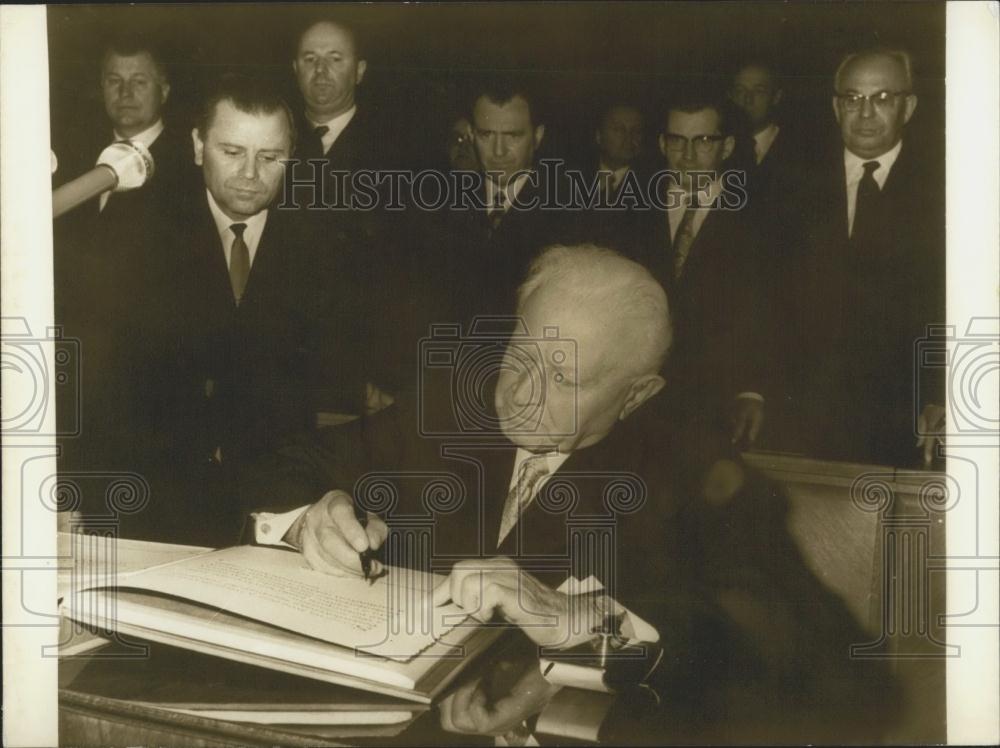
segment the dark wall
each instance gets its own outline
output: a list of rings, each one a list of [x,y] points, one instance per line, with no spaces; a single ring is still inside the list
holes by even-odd
[[[654,118],[658,103],[675,86],[693,79],[720,84],[734,59],[761,53],[778,59],[786,73],[786,113],[807,124],[819,142],[837,138],[830,107],[831,75],[844,50],[873,43],[905,46],[915,54],[921,100],[910,135],[943,152],[945,36],[944,4],[920,2],[867,3],[631,3],[612,3],[399,5],[394,3],[329,7],[360,25],[368,50],[369,74],[362,88],[361,101],[382,113],[390,134],[416,166],[437,160],[440,135],[456,87],[477,70],[530,70],[550,99],[546,154],[581,156],[591,144],[595,111],[606,97],[622,93],[638,98]],[[49,8],[51,102],[54,139],[67,122],[104,127],[98,88],[98,55],[104,39],[116,30],[138,28],[157,35],[165,43],[174,81],[169,115],[186,127],[202,81],[226,69],[239,68],[274,78],[295,98],[290,62],[295,31],[315,5],[224,5],[124,6],[53,6]]]

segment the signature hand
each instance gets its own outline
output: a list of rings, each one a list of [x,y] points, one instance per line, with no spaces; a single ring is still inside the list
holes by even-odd
[[[369,548],[377,549],[384,543],[389,529],[377,515],[368,512],[367,528],[363,528],[355,517],[353,500],[347,493],[338,490],[329,492],[299,517],[286,534],[285,541],[298,549],[312,568],[337,576],[362,575],[359,554]],[[373,558],[371,572],[376,576],[382,573],[382,564]]]

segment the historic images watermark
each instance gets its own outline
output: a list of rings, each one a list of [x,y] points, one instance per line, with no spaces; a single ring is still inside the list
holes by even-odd
[[[497,184],[522,182],[534,188],[511,194],[508,210],[574,211],[669,210],[687,206],[688,194],[707,196],[712,185],[719,184],[719,194],[713,199],[703,198],[704,205],[710,203],[714,209],[730,211],[742,210],[748,206],[747,175],[743,170],[681,172],[664,168],[642,179],[635,171],[628,171],[613,196],[603,189],[600,175],[569,168],[562,159],[541,159],[536,169],[520,171],[506,177],[499,172],[420,170],[348,170],[330,169],[327,160],[315,159],[304,162],[292,159],[285,162],[283,194],[276,208],[345,211],[402,210],[443,211],[476,210],[485,212],[497,207],[487,203],[483,186],[487,178]]]

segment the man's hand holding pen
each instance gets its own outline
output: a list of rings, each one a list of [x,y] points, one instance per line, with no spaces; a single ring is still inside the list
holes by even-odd
[[[349,495],[342,491],[330,491],[305,511],[291,527],[285,537],[286,542],[299,549],[311,567],[329,574],[341,576],[360,575],[372,581],[383,573],[383,565],[373,554],[384,543],[388,533],[387,525],[376,515],[359,510]]]

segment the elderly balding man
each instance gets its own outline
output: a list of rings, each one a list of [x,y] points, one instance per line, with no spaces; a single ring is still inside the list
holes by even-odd
[[[385,545],[386,557],[373,570],[399,576],[398,565],[451,573],[434,588],[435,603],[450,601],[476,619],[517,626],[538,645],[564,648],[588,642],[607,612],[620,614],[622,635],[663,645],[664,657],[652,679],[685,718],[696,716],[681,706],[713,693],[722,719],[729,689],[790,714],[802,706],[777,695],[783,686],[804,689],[801,662],[818,663],[807,673],[808,689],[839,720],[853,717],[840,699],[859,685],[846,644],[861,635],[843,606],[806,570],[784,530],[782,501],[739,463],[716,459],[688,433],[677,439],[650,403],[666,385],[659,373],[672,341],[666,294],[645,268],[607,249],[582,245],[550,247],[535,260],[518,293],[519,334],[493,339],[481,329],[459,338],[453,329],[425,340],[424,389],[415,400],[402,397],[360,427],[326,429],[285,451],[252,482],[262,496],[311,505],[283,514],[257,514],[256,541],[297,546],[312,567],[340,576],[361,574],[359,552]],[[518,681],[517,694],[491,704],[474,680],[441,703],[441,724],[450,731],[501,733],[538,711],[552,692],[535,665]],[[592,576],[602,582],[606,593],[572,596],[556,589],[569,578]],[[357,522],[355,504],[368,510],[366,528]]]
[[[832,105],[843,143],[824,171],[817,170],[817,182],[802,190],[803,204],[800,215],[805,228],[805,249],[791,287],[798,292],[790,328],[799,332],[800,342],[790,347],[799,357],[798,383],[800,404],[794,408],[803,428],[795,446],[829,457],[907,467],[931,463],[933,439],[919,437],[935,427],[941,416],[941,395],[916,364],[915,345],[926,333],[927,326],[944,323],[944,163],[942,150],[911,142],[907,128],[917,109],[911,55],[902,50],[874,49],[845,56],[834,75]]]

